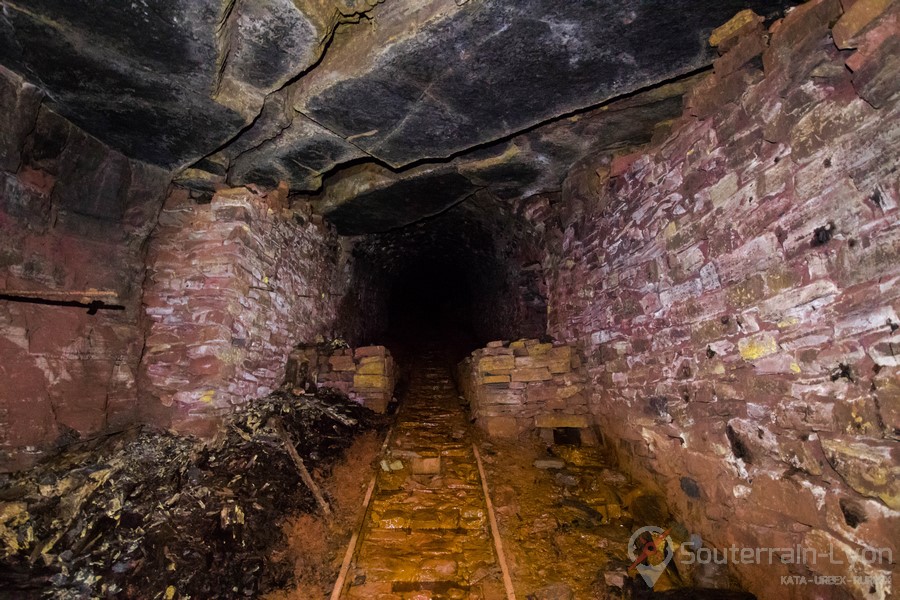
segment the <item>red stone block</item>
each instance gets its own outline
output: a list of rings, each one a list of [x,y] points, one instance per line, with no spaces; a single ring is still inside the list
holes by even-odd
[[[626,173],[637,159],[642,156],[642,152],[634,152],[634,153],[623,155],[619,155],[614,157],[610,165],[609,177],[618,177]]]
[[[360,347],[355,349],[354,356],[358,359],[366,357],[375,357],[373,356],[384,357],[387,353],[387,349],[383,346],[369,346],[365,347]]]
[[[751,34],[740,36],[727,51],[713,62],[714,71],[717,77],[721,78],[733,73],[756,57],[760,56],[767,46],[761,26],[759,30]]]
[[[332,370],[337,371],[353,371],[357,368],[352,355],[348,355],[331,356],[328,362]]]
[[[884,19],[858,42],[859,50],[848,59],[846,64],[853,72],[852,79],[853,85],[859,95],[875,108],[880,108],[887,105],[890,99],[898,90],[897,75],[900,70],[900,16],[894,14]]]
[[[716,74],[712,74],[701,82],[686,98],[686,109],[688,113],[701,119],[705,119],[711,116],[728,103],[736,102],[750,86],[760,81],[761,76],[756,69],[744,68],[720,77]]]
[[[802,55],[828,34],[830,26],[838,19],[841,13],[841,7],[838,0],[811,0],[792,9],[783,20],[775,23],[770,30],[771,35],[769,48],[763,55],[763,61],[767,74],[780,69],[789,70],[792,62],[797,63],[796,55]]]
[[[856,36],[865,30],[868,26],[885,12],[892,3],[892,0],[860,0],[848,7],[844,6],[844,13],[832,29],[832,36],[837,47],[843,49],[854,48],[857,41]]]
[[[187,370],[192,375],[200,377],[219,377],[227,375],[226,371],[229,366],[224,363],[221,359],[215,356],[203,356],[190,359]]]

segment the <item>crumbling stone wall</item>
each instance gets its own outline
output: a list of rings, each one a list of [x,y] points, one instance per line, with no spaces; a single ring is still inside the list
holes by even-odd
[[[63,443],[107,429],[116,429],[133,422],[137,413],[136,377],[142,346],[140,297],[145,243],[164,197],[169,178],[163,170],[130,160],[93,138],[44,106],[41,92],[0,67],[0,383],[0,471],[25,467],[54,443]],[[103,301],[116,306],[116,310],[101,309],[90,315],[86,307],[70,304],[84,299],[79,293],[94,290],[108,292]]]
[[[346,394],[349,398],[378,413],[384,413],[392,399],[398,376],[393,357],[385,346],[366,346],[355,348],[325,348],[321,345],[304,345],[291,352],[287,368],[287,380],[293,385],[305,391],[312,386],[334,389]]]
[[[570,346],[541,342],[536,339],[522,339],[507,343],[500,341],[490,342],[486,348],[476,350],[459,365],[458,374],[461,390],[470,405],[472,418],[489,436],[512,438],[524,432],[540,429],[572,428],[587,429],[591,426],[584,388],[584,378],[581,372],[581,359]]]
[[[341,254],[335,233],[307,211],[286,208],[286,186],[266,194],[243,188],[218,191],[207,204],[199,204],[178,189],[169,196],[151,240],[143,303],[150,321],[141,368],[141,392],[149,420],[170,421],[178,430],[204,435],[213,435],[220,417],[252,398],[264,396],[284,382],[286,359],[296,343],[330,335],[344,288],[339,262]]]
[[[860,575],[877,577],[823,590],[831,597],[885,598],[891,594],[886,576],[896,564],[866,564],[864,549],[890,548],[896,561],[900,536],[900,362],[900,221],[897,165],[900,161],[898,18],[896,2],[811,0],[765,31],[757,18],[744,13],[713,37],[722,53],[711,74],[687,99],[685,112],[668,137],[644,151],[612,160],[597,158],[595,194],[562,202],[582,208],[562,215],[562,235],[548,234],[549,333],[584,350],[591,386],[590,409],[626,465],[649,483],[658,482],[687,527],[713,547],[804,547],[832,553],[842,564],[732,565],[746,587],[763,598],[810,597],[810,586],[781,585],[780,575]]]

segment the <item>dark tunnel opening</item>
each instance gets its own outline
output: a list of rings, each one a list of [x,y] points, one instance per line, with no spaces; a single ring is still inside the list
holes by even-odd
[[[483,196],[469,199],[436,216],[386,232],[369,234],[355,239],[352,264],[352,293],[342,309],[341,323],[345,331],[361,332],[358,342],[386,344],[398,357],[413,356],[438,339],[446,359],[454,364],[476,349],[491,341],[521,337],[541,338],[546,335],[546,303],[537,248],[537,232],[516,215],[513,207],[493,197]]]
[[[448,354],[457,360],[477,346],[479,341],[475,323],[475,312],[478,300],[475,296],[480,290],[468,280],[464,267],[450,262],[429,260],[421,257],[405,267],[391,284],[386,337],[396,346],[413,351],[431,340],[441,340],[447,348]]]

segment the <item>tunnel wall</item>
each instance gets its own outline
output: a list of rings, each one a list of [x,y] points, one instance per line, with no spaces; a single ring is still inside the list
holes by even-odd
[[[348,242],[343,238],[344,243],[350,247],[344,256],[350,256],[344,263],[349,283],[338,308],[336,333],[354,347],[372,344],[382,341],[389,327],[388,306],[391,294],[389,277],[383,265],[366,255],[354,255],[352,251],[353,241]]]
[[[546,295],[541,267],[541,253],[538,233],[529,221],[520,213],[521,207],[499,205],[495,216],[490,219],[493,225],[492,235],[494,246],[490,254],[471,266],[471,286],[475,289],[473,311],[474,327],[481,341],[486,342],[499,339],[540,338],[546,335]]]
[[[266,395],[283,382],[288,354],[296,344],[332,335],[338,306],[345,292],[345,270],[341,268],[341,250],[334,231],[304,210],[287,209],[287,188],[263,194],[244,188],[218,191],[207,205],[194,202],[185,191],[176,190],[169,196],[150,242],[147,277],[143,302],[150,322],[141,369],[142,402],[149,421],[169,424],[181,431],[209,437],[215,433],[221,416],[254,398]]]
[[[781,574],[882,575],[880,579],[819,588],[830,597],[885,598],[890,592],[884,578],[896,565],[866,566],[864,549],[888,548],[898,555],[900,504],[900,383],[897,354],[900,343],[900,223],[898,179],[900,120],[897,12],[876,16],[888,3],[858,1],[842,18],[839,2],[814,0],[794,10],[766,33],[755,19],[729,40],[711,75],[687,98],[685,112],[666,139],[639,153],[596,162],[594,194],[565,198],[563,204],[582,208],[559,216],[564,230],[548,235],[549,329],[552,336],[581,346],[592,383],[591,407],[600,428],[621,459],[639,477],[659,485],[685,525],[712,547],[804,547],[832,553],[844,564],[732,565],[744,586],[764,598],[810,597],[810,587],[782,585]]]
[[[509,340],[520,336],[543,337],[546,333],[546,308],[545,301],[539,287],[541,272],[527,269],[520,257],[511,255],[505,263],[509,268],[492,272],[487,270],[479,272],[473,276],[471,285],[477,290],[474,305],[472,310],[475,330],[482,342],[499,339]]]
[[[25,467],[55,443],[63,443],[106,429],[118,429],[134,421],[137,413],[136,375],[141,353],[140,301],[145,243],[162,202],[170,176],[160,169],[125,158],[45,107],[40,91],[0,67],[0,294],[17,293],[17,297],[0,300],[0,471]],[[61,292],[93,289],[113,292],[120,310],[100,310],[92,316],[84,307],[49,304]],[[22,292],[35,301],[23,303]]]

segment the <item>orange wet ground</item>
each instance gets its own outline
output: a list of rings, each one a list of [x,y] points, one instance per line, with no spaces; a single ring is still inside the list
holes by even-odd
[[[628,563],[626,546],[635,522],[629,510],[638,498],[650,498],[613,467],[596,447],[548,446],[536,438],[503,443],[484,440],[474,430],[448,371],[436,355],[425,355],[413,375],[385,455],[342,598],[384,600],[439,600],[446,599],[499,600],[507,598],[490,530],[485,499],[472,444],[479,444],[517,599],[559,600],[623,597],[618,587]],[[537,468],[533,462],[537,459],[557,458],[557,468]],[[643,504],[663,508],[655,499]]]

